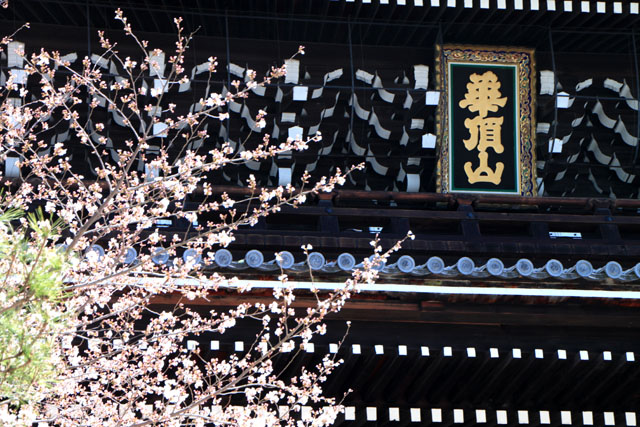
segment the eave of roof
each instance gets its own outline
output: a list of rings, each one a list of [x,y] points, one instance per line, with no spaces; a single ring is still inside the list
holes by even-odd
[[[173,19],[178,16],[184,17],[186,26],[192,29],[199,28],[198,34],[208,36],[285,40],[347,43],[345,25],[354,26],[354,42],[377,45],[422,45],[442,30],[443,41],[468,42],[482,37],[482,29],[498,28],[508,36],[505,40],[497,40],[494,33],[489,43],[502,43],[536,45],[547,31],[600,31],[627,32],[640,22],[640,1],[562,0],[319,0],[300,2],[289,0],[274,2],[246,0],[200,2],[190,1],[160,3],[148,0],[95,0],[89,3],[78,0],[24,0],[11,5],[10,9],[0,12],[0,18],[17,22],[26,21],[52,24],[117,29],[118,25],[112,18],[114,8],[122,8],[138,31],[162,33],[172,33],[174,28]],[[336,33],[336,26],[342,29]]]

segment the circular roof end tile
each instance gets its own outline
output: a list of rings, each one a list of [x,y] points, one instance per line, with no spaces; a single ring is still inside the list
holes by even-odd
[[[343,253],[338,256],[337,262],[339,267],[339,268],[343,270],[344,271],[348,271],[352,270],[355,266],[356,262],[354,256],[349,253]]]
[[[585,260],[580,260],[576,263],[575,267],[575,271],[579,276],[584,278],[590,276],[593,272],[594,269],[592,265],[589,261]]]
[[[622,267],[619,263],[614,261],[609,261],[605,266],[605,273],[609,278],[613,279],[617,279],[622,275],[623,271]]]
[[[545,271],[552,277],[557,277],[561,276],[564,271],[564,267],[560,261],[554,259],[550,259],[545,265]]]
[[[414,270],[415,266],[415,260],[410,256],[408,255],[404,255],[399,258],[397,262],[397,266],[400,271],[404,273],[409,273]]]
[[[233,260],[233,257],[230,251],[226,249],[219,249],[219,250],[215,252],[214,259],[217,265],[224,268],[229,266]]]
[[[519,260],[518,260],[516,264],[516,269],[520,275],[526,277],[532,274],[534,269],[533,263],[529,260],[524,258]]]
[[[433,274],[440,274],[444,271],[445,265],[444,261],[439,257],[435,256],[428,258],[427,265],[427,269]]]
[[[488,272],[492,275],[494,276],[498,276],[502,274],[504,270],[504,265],[502,261],[500,259],[496,258],[491,258],[487,263],[486,267]]]
[[[260,267],[263,263],[264,262],[264,258],[263,253],[258,250],[254,249],[249,251],[245,254],[245,255],[244,259],[247,265],[252,268],[256,268]]]
[[[458,261],[456,265],[457,268],[460,273],[464,275],[469,275],[473,272],[475,268],[475,264],[471,258],[467,257],[463,257],[458,260]]]
[[[290,253],[292,252],[286,251],[283,251],[279,252],[279,257],[276,258],[276,262],[280,268],[284,269],[288,269],[292,267],[295,261],[293,254]]]
[[[315,270],[319,270],[324,267],[326,261],[325,258],[323,254],[319,252],[313,252],[308,255],[308,257],[307,261],[310,268],[315,271]]]

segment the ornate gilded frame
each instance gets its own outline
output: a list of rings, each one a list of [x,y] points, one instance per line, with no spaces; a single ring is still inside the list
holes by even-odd
[[[508,194],[530,196],[536,196],[535,161],[535,87],[535,67],[534,50],[529,48],[455,45],[436,46],[436,70],[437,86],[441,94],[438,109],[436,125],[438,140],[439,154],[437,170],[437,188],[439,192]],[[470,65],[513,65],[517,71],[514,84],[517,91],[516,117],[520,119],[514,125],[518,129],[516,145],[518,151],[517,158],[517,191],[505,191],[457,189],[452,188],[450,153],[451,142],[450,138],[451,130],[449,119],[451,96],[449,92],[449,69],[451,63]]]

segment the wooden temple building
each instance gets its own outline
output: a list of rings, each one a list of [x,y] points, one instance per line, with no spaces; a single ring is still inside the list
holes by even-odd
[[[344,187],[237,232],[234,244],[214,256],[220,271],[257,282],[257,290],[245,298],[261,298],[283,268],[302,289],[310,283],[302,244],[311,244],[315,252],[308,259],[319,287],[331,288],[345,279],[370,251],[370,241],[377,232],[386,248],[411,230],[417,236],[381,267],[379,283],[358,295],[329,325],[329,332],[297,360],[298,365],[316,362],[324,353],[338,351],[346,361],[327,383],[328,392],[338,395],[351,388],[339,425],[528,426],[636,426],[640,421],[640,148],[639,2],[627,0],[225,0],[19,0],[0,15],[6,30],[28,20],[33,27],[21,37],[28,53],[43,46],[82,58],[99,50],[95,30],[119,31],[112,12],[120,6],[137,29],[158,48],[172,49],[174,16],[182,16],[188,29],[199,28],[188,57],[189,84],[171,89],[172,102],[189,107],[208,83],[198,66],[213,54],[221,64],[212,83],[222,92],[251,68],[262,74],[306,45],[306,55],[289,62],[286,79],[256,90],[245,102],[231,104],[229,121],[212,131],[213,143],[258,144],[261,133],[244,141],[260,108],[270,113],[265,131],[278,140],[322,132],[323,140],[306,151],[226,169],[211,177],[219,192],[244,193],[244,181],[253,173],[263,187],[297,183],[306,169],[316,178],[361,162],[367,167],[351,175]],[[206,337],[204,354],[239,351],[251,340],[251,329],[236,328],[230,335]],[[92,164],[79,147],[73,161],[90,178]],[[238,297],[220,295],[215,304],[234,305]],[[335,346],[345,332],[345,319],[353,322],[343,347]],[[0,69],[4,79],[12,65],[3,56]],[[118,132],[118,117],[109,119],[114,133]],[[274,253],[285,251],[282,261],[276,264]],[[183,223],[165,224],[170,229],[179,229]]]

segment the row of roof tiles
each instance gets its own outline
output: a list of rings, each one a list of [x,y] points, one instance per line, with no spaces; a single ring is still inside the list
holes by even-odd
[[[536,267],[531,260],[523,258],[508,266],[499,258],[492,258],[477,265],[475,261],[465,256],[460,258],[454,263],[448,263],[438,256],[431,256],[424,264],[417,264],[415,259],[409,255],[402,255],[395,262],[388,264],[378,264],[373,267],[384,275],[403,275],[484,278],[488,277],[503,278],[551,279],[572,280],[584,279],[597,281],[609,279],[625,282],[638,281],[640,277],[640,263],[626,270],[618,261],[610,261],[596,269],[588,260],[580,260],[567,268],[559,260],[551,259],[544,264]],[[250,269],[265,271],[289,270],[295,272],[303,272],[311,270],[324,273],[340,273],[349,272],[362,266],[352,254],[346,252],[339,255],[336,260],[328,261],[321,252],[312,252],[307,255],[301,254],[298,262],[290,251],[282,251],[274,254],[273,259],[267,260],[262,252],[256,249],[248,251],[243,259],[235,260],[232,253],[227,249],[220,249],[214,253],[210,259],[215,266],[236,271]],[[175,262],[166,251],[158,247],[152,255],[153,262],[160,265]],[[187,249],[182,256],[182,261],[194,265],[203,263],[202,255],[193,249]],[[134,248],[130,248],[123,262],[131,264],[136,262],[138,255]],[[87,250],[92,251],[99,257],[104,256],[104,249],[97,244]]]
[[[640,14],[640,2],[619,1],[567,0],[377,0],[335,0],[349,3],[374,4],[387,5],[392,3],[401,6],[413,6],[422,7],[426,6],[437,7],[456,7],[461,6],[465,8],[496,9],[506,9],[559,12],[573,12],[606,14],[607,13],[622,14],[626,13],[633,14]]]

